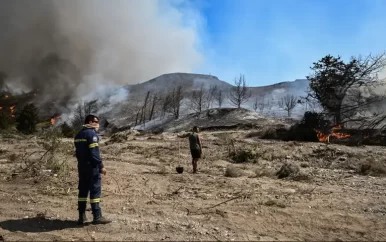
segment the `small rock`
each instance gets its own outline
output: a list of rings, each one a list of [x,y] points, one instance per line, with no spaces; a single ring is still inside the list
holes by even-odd
[[[286,156],[286,159],[291,159],[291,156]]]
[[[346,161],[347,159],[347,157],[343,157],[345,156],[341,157],[338,159],[341,161]]]
[[[287,189],[283,190],[285,193],[289,193],[292,194],[296,192],[296,190],[294,189]]]
[[[30,216],[25,216],[24,219],[28,219],[29,217]]]

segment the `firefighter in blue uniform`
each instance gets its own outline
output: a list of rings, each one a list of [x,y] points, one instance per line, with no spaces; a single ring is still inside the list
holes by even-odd
[[[102,216],[102,212],[99,204],[101,196],[101,174],[105,175],[107,173],[100,156],[98,144],[99,138],[97,131],[99,128],[99,118],[93,115],[88,115],[85,119],[85,125],[83,125],[83,129],[76,135],[74,142],[75,143],[76,155],[78,162],[78,167],[79,183],[78,187],[79,191],[78,198],[78,203],[79,217],[78,224],[81,225],[86,221],[86,210],[88,193],[90,193],[90,200],[93,216],[93,224],[104,224],[109,223],[112,221]]]

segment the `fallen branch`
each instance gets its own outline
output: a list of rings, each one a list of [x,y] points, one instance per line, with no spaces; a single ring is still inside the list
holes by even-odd
[[[175,195],[178,194],[179,190],[180,190],[185,187],[183,186],[179,187],[178,189],[171,193],[171,195]]]
[[[37,201],[35,201],[31,195],[32,194],[28,194],[30,198],[33,203],[37,203]]]
[[[112,176],[108,176],[111,178],[116,182],[118,189],[120,195],[123,195],[121,193],[121,189],[119,184],[117,180]]]
[[[244,195],[240,195],[240,196],[235,197],[227,200],[223,202],[217,204],[210,207],[201,208],[198,210],[206,209],[210,209],[221,205],[237,199],[240,198],[244,197]]]

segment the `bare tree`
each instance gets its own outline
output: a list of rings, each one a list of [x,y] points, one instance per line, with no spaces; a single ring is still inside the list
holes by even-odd
[[[207,109],[210,109],[213,103],[213,101],[215,97],[218,90],[218,89],[217,85],[211,85],[209,88],[209,90],[206,96],[206,99]]]
[[[172,106],[172,93],[170,92],[168,93],[163,94],[162,100],[161,111],[161,116],[162,118],[166,116],[164,115],[171,110]]]
[[[271,100],[269,99],[266,101],[264,105],[266,110],[267,110],[269,114],[273,106],[275,100],[272,98]]]
[[[222,90],[219,89],[216,94],[215,97],[218,107],[221,108],[223,103],[224,97]]]
[[[180,109],[183,98],[183,87],[184,86],[180,85],[176,87],[174,87],[171,91],[171,105],[175,119],[178,119],[180,114]]]
[[[154,113],[155,111],[156,105],[160,102],[160,98],[158,93],[156,93],[152,95],[151,99],[151,103],[149,116],[149,120],[152,120],[153,118]]]
[[[258,98],[259,97],[256,97],[254,103],[253,104],[253,108],[256,113],[258,108],[259,107]]]
[[[137,126],[140,122],[141,124],[140,116],[142,109],[141,107],[137,107],[136,112],[135,125],[133,126]]]
[[[262,114],[266,106],[265,97],[265,93],[260,99],[260,101],[258,105],[259,112]]]
[[[191,105],[192,110],[198,113],[201,113],[203,108],[205,104],[207,94],[206,93],[204,88],[204,84],[201,84],[200,89],[192,91],[190,99]]]
[[[294,109],[298,102],[298,98],[293,95],[286,95],[279,100],[278,104],[280,108],[281,108],[288,112],[287,113],[288,117],[292,116],[291,115],[292,110]]]
[[[263,113],[265,106],[265,95],[261,96],[257,96],[255,99],[255,100],[253,104],[253,108],[256,113],[258,108],[259,110],[260,111],[258,112]]]
[[[148,91],[145,97],[141,111],[141,116],[140,123],[143,123],[143,125],[146,121],[146,112],[148,103],[150,98],[150,93],[152,92]]]
[[[84,123],[85,117],[90,114],[95,114],[98,110],[97,101],[99,100],[91,100],[93,101],[86,102],[84,101],[83,103],[81,102],[78,103],[74,111],[74,116],[70,122],[72,127],[76,128],[77,127],[81,127]]]
[[[251,91],[247,87],[244,75],[240,75],[240,77],[234,81],[235,85],[235,86],[232,87],[229,94],[229,98],[232,104],[240,108],[243,103],[247,102],[251,95]]]

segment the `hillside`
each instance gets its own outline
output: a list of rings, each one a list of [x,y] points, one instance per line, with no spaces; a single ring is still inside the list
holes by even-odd
[[[140,130],[160,131],[169,132],[175,132],[188,131],[194,126],[198,126],[202,130],[216,130],[240,128],[246,128],[265,129],[270,127],[287,126],[293,123],[291,119],[277,119],[265,117],[253,111],[241,108],[242,109],[232,108],[214,108],[199,114],[193,113],[184,116],[176,120],[173,118],[161,120],[156,120],[148,122],[144,125],[139,125],[134,128]]]
[[[172,73],[159,76],[145,82],[133,85],[124,86],[113,90],[105,88],[99,97],[101,97],[100,101],[109,100],[109,106],[102,109],[98,114],[108,119],[118,119],[125,123],[123,126],[127,125],[127,117],[133,114],[133,110],[125,107],[124,103],[127,102],[125,96],[128,96],[130,105],[135,105],[142,102],[147,91],[154,93],[165,92],[173,87],[177,85],[182,85],[185,91],[181,114],[185,115],[191,113],[189,105],[189,97],[193,89],[198,89],[203,84],[208,89],[211,85],[215,85],[223,92],[224,100],[222,107],[229,108],[234,107],[228,100],[227,96],[232,85],[229,83],[221,80],[214,76],[210,75],[187,73]],[[251,95],[250,100],[241,107],[252,110],[254,102],[259,98],[259,102],[267,103],[267,107],[263,113],[265,115],[282,117],[286,115],[277,105],[277,101],[282,96],[287,94],[302,95],[308,86],[307,80],[300,79],[292,82],[284,82],[266,86],[256,87],[250,87]],[[39,107],[40,117],[45,120],[60,114],[65,122],[71,116],[71,112],[74,101],[72,103],[64,103],[54,102],[45,99],[44,93],[36,93],[32,92],[27,94],[13,95],[9,94],[9,98],[5,98],[5,93],[0,100],[0,107],[8,108],[15,105],[15,111],[20,110],[26,103],[33,102]],[[295,108],[293,117],[297,118],[303,114],[303,107],[299,106],[297,111]],[[212,107],[216,109],[217,105],[214,103]]]
[[[171,73],[162,75],[142,83],[127,86],[128,89],[131,95],[141,95],[149,91],[155,92],[156,91],[165,91],[177,85],[181,85],[188,91],[199,88],[202,83],[207,90],[212,85],[216,85],[220,90],[227,91],[232,87],[232,82],[228,83],[219,79],[215,76],[210,75],[187,73]],[[298,79],[294,81],[277,83],[272,85],[250,87],[252,93],[252,97],[258,95],[277,95],[283,93],[299,94],[303,95],[308,86],[308,81],[305,79]]]
[[[218,89],[223,92],[224,100],[222,107],[230,108],[234,106],[229,102],[228,97],[229,92],[232,86],[230,83],[221,80],[214,76],[209,75],[186,73],[171,73],[162,75],[145,82],[134,85],[131,85],[126,87],[132,100],[136,100],[141,101],[149,90],[152,93],[163,92],[163,93],[179,85],[183,86],[185,93],[184,103],[182,113],[186,114],[190,112],[189,107],[189,97],[192,91],[199,89],[202,83],[207,90],[212,85],[216,85]],[[266,115],[280,117],[286,116],[286,113],[282,109],[278,107],[278,100],[288,94],[293,95],[297,97],[304,96],[308,87],[308,80],[304,79],[298,79],[293,81],[277,83],[272,85],[249,87],[251,92],[251,96],[247,102],[242,105],[243,108],[252,110],[255,102],[264,103],[265,108],[262,113]],[[304,106],[298,105],[293,111],[293,117],[298,118],[302,116],[304,112]],[[217,106],[215,103],[213,107]]]

